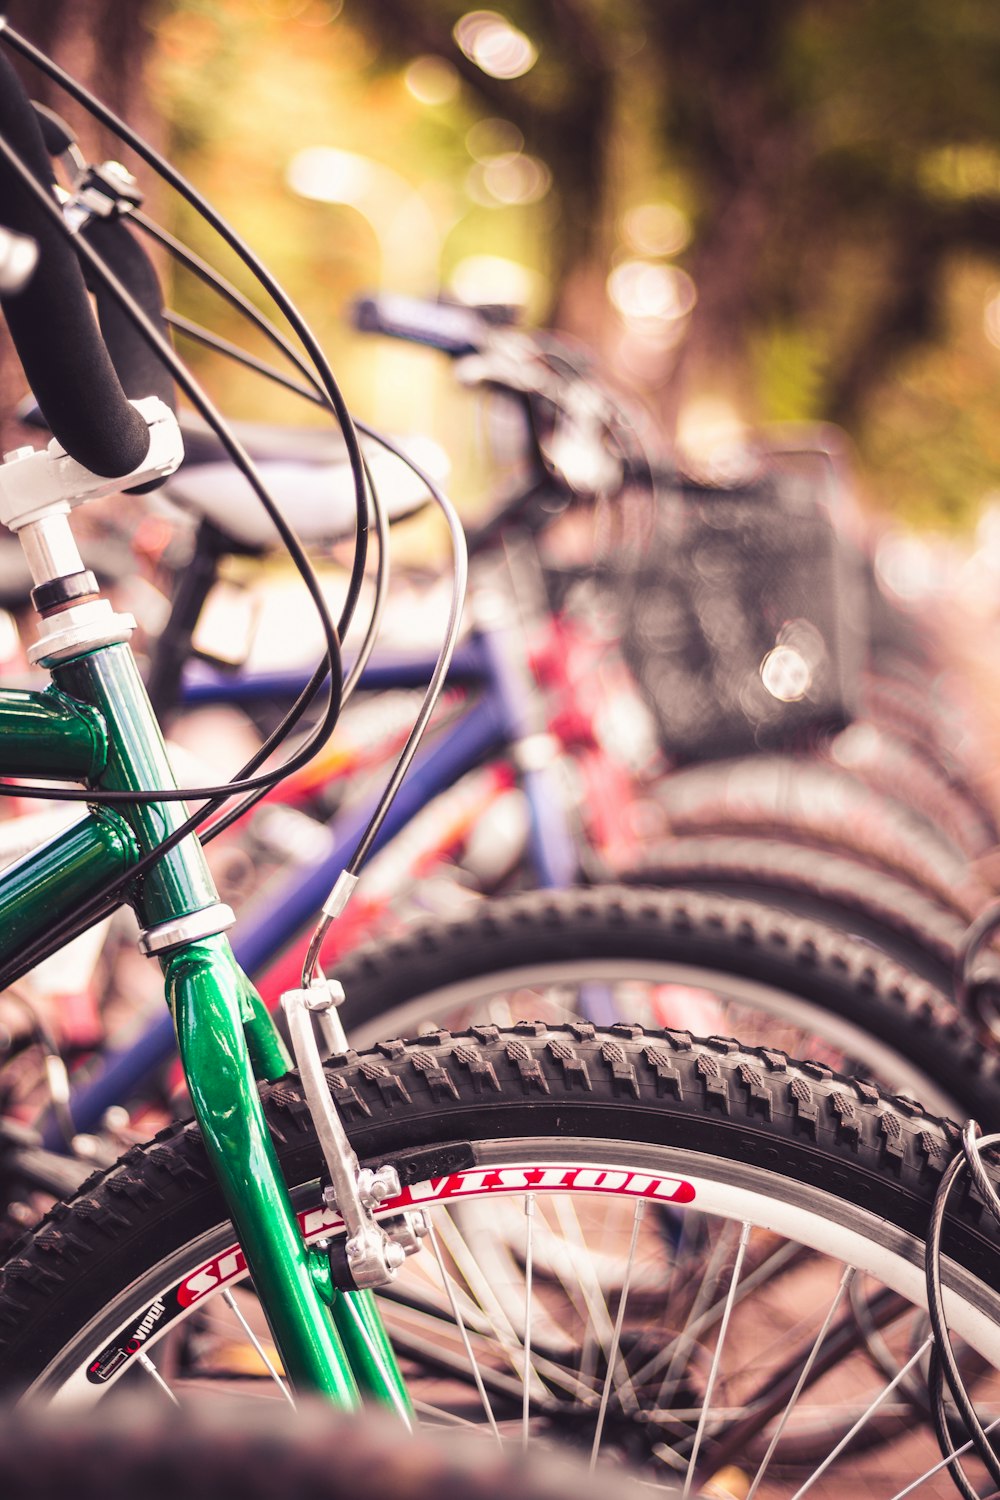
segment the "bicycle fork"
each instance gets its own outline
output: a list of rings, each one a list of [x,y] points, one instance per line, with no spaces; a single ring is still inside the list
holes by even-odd
[[[141,928],[140,948],[160,962],[188,1088],[206,1148],[291,1384],[324,1393],[340,1406],[354,1407],[362,1394],[376,1397],[409,1421],[410,1401],[370,1291],[342,1290],[387,1279],[404,1250],[374,1224],[370,1178],[385,1187],[385,1176],[360,1174],[327,1091],[325,1111],[317,1112],[317,1131],[333,1175],[337,1206],[349,1230],[363,1230],[367,1247],[352,1265],[332,1269],[329,1257],[304,1244],[260,1103],[257,1080],[282,1077],[291,1061],[256,991],[237,964],[225,934],[234,914],[220,903],[199,842],[192,833],[166,852],[127,891]],[[80,559],[66,513],[86,499],[170,472],[179,460],[176,425],[165,407],[156,401],[136,403],[151,427],[151,456],[137,473],[109,483],[74,463],[54,440],[44,450],[17,450],[0,468],[0,519],[18,534],[31,568],[41,631],[28,657],[51,672],[56,692],[19,696],[32,702],[0,705],[20,726],[20,756],[33,728],[44,727],[44,764],[40,770],[18,765],[16,771],[85,780],[95,791],[146,792],[176,786],[159,729],[128,644],[135,621],[114,612]],[[124,800],[112,816],[99,809],[0,876],[0,900],[22,945],[38,936],[53,908],[65,912],[158,847],[187,816],[183,803]],[[299,1027],[298,1049],[307,1072],[321,1066],[309,1051]],[[383,1260],[378,1275],[371,1255],[376,1246]]]

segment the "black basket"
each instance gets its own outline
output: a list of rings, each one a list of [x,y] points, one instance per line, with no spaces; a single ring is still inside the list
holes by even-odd
[[[852,717],[864,647],[865,596],[854,553],[841,545],[816,474],[777,469],[747,485],[723,490],[683,481],[659,505],[653,534],[639,564],[622,579],[623,645],[627,661],[656,718],[664,750],[676,761],[708,760],[761,750],[798,747],[822,732],[840,730]]]

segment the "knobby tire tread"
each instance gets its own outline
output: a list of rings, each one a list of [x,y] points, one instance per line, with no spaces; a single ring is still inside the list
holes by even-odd
[[[445,987],[454,979],[499,974],[513,966],[588,958],[663,960],[762,983],[851,1020],[920,1067],[987,1128],[994,1119],[1000,1129],[1000,1060],[985,1049],[945,992],[868,944],[818,922],[748,900],[684,890],[602,887],[590,891],[532,892],[490,902],[470,915],[447,922],[432,919],[415,926],[401,937],[369,944],[338,963],[336,974],[348,996],[341,1012],[347,1033],[417,996]]]

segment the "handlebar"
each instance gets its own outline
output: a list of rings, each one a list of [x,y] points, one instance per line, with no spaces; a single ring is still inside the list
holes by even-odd
[[[138,469],[147,455],[150,439],[145,421],[129,402],[124,386],[138,395],[162,394],[162,370],[153,386],[148,379],[152,358],[138,332],[124,329],[125,314],[110,312],[111,297],[102,298],[104,337],[93,316],[81,267],[71,244],[11,163],[11,154],[21,161],[45,192],[52,193],[53,177],[40,125],[18,77],[6,56],[0,58],[0,224],[32,239],[38,248],[38,264],[28,286],[14,297],[0,294],[3,311],[26,377],[56,439],[72,457],[94,473],[113,479]],[[118,233],[109,248],[131,290],[136,265]],[[99,234],[103,256],[111,236]],[[116,227],[135,245],[122,226]]]
[[[496,391],[521,403],[527,417],[527,434],[538,475],[566,497],[588,499],[620,491],[629,469],[623,434],[630,424],[589,368],[580,368],[581,356],[554,336],[541,337],[514,326],[510,308],[481,308],[382,294],[361,299],[350,308],[353,322],[360,331],[373,332],[438,349],[456,360],[456,376],[463,384]],[[501,524],[510,518],[511,506],[506,506],[496,519]],[[539,493],[541,484],[533,483],[529,494]]]
[[[475,309],[453,304],[434,302],[396,294],[362,297],[352,305],[351,314],[354,325],[359,331],[372,332],[434,348],[451,356],[458,357],[478,352],[483,346],[488,329],[486,322]]]

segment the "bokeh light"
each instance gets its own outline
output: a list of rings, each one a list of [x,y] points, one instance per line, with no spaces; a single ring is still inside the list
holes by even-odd
[[[779,645],[767,653],[760,666],[760,677],[765,688],[772,697],[782,702],[800,701],[806,694],[812,682],[812,673],[808,663],[800,651],[789,645]]]
[[[414,59],[404,71],[404,83],[408,91],[418,102],[430,106],[440,106],[451,102],[458,94],[460,83],[456,70],[447,60],[433,55],[423,55]]]
[[[475,122],[469,129],[465,138],[466,149],[476,161],[486,162],[497,156],[520,153],[524,145],[524,138],[519,128],[510,121],[496,117],[488,117]]]
[[[983,318],[983,325],[986,336],[993,345],[1000,348],[1000,287],[993,286],[991,289],[984,307]]]
[[[691,237],[691,226],[688,217],[678,208],[668,202],[647,202],[633,207],[624,214],[622,220],[622,235],[631,250],[644,257],[675,255],[685,248]]]
[[[608,294],[613,305],[625,319],[644,322],[669,323],[683,318],[691,312],[696,302],[696,290],[692,278],[678,268],[640,259],[630,259],[619,264],[610,274],[607,281]]]
[[[489,207],[532,204],[539,201],[549,192],[552,181],[551,173],[545,164],[536,158],[520,153],[508,153],[474,165],[466,180],[466,192],[478,204]]]
[[[453,34],[461,51],[485,73],[495,78],[507,80],[518,78],[530,71],[538,57],[537,49],[527,36],[496,11],[478,10],[465,14],[455,25]]]
[[[539,276],[524,264],[502,257],[487,255],[474,255],[465,258],[454,267],[449,280],[450,289],[463,301],[472,304],[495,304],[524,306],[532,302],[539,290]]]

